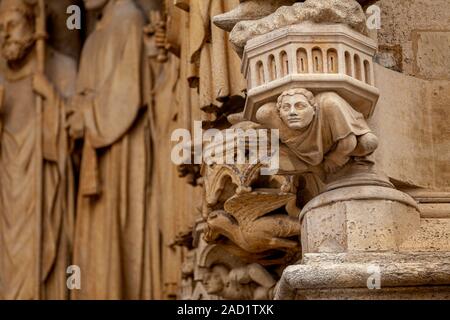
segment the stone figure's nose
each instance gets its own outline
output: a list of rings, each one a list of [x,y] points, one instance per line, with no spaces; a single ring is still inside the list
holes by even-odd
[[[296,115],[297,113],[297,111],[294,105],[293,104],[290,108],[289,113],[291,115]]]

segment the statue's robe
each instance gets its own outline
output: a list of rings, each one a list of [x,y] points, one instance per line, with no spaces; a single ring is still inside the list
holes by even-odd
[[[3,128],[0,139],[0,299],[68,299],[67,278],[66,269],[70,264],[74,214],[74,190],[72,170],[68,147],[68,138],[65,131],[65,107],[64,98],[74,93],[76,76],[76,63],[70,58],[49,49],[46,61],[46,74],[61,96],[53,103],[45,101],[43,107],[42,122],[38,125],[36,102],[36,96],[32,88],[33,75],[36,69],[36,60],[34,52],[30,54],[26,63],[19,71],[12,71],[2,61],[0,72],[0,83],[6,90],[0,118]],[[37,192],[39,176],[41,176],[42,196]],[[37,152],[39,143],[37,137],[41,138],[41,151]],[[41,213],[37,213],[39,205],[43,208]]]
[[[82,110],[86,127],[81,167],[78,201],[74,255],[74,263],[82,269],[81,289],[73,292],[74,299],[142,299],[152,298],[150,272],[150,267],[149,227],[152,222],[148,219],[150,172],[150,129],[145,96],[149,91],[142,72],[148,71],[143,50],[143,34],[144,18],[132,0],[109,1],[95,30],[89,36],[83,49],[77,84],[77,94],[84,98],[78,107]]]
[[[334,92],[326,92],[317,95],[315,98],[318,105],[315,115],[312,122],[305,131],[295,131],[286,138],[281,133],[280,138],[296,156],[304,162],[311,166],[316,166],[322,163],[325,155],[334,149],[338,142],[352,134],[358,137],[370,132],[372,132],[362,114],[353,109],[350,104]],[[290,129],[284,129],[285,132]]]
[[[227,100],[231,96],[241,96],[246,87],[246,83],[244,78],[240,72],[240,61],[237,55],[233,51],[228,41],[228,36],[226,32],[215,26],[212,22],[212,17],[223,13],[238,5],[238,0],[203,0],[201,1],[190,1],[189,10],[189,21],[187,24],[187,30],[182,34],[178,33],[181,38],[182,45],[186,48],[188,64],[188,80],[191,87],[198,87],[199,93],[198,100],[198,104],[201,108],[206,110],[212,106],[221,107],[223,102]],[[180,21],[169,22],[175,24]],[[173,6],[173,0],[172,3],[167,5]]]

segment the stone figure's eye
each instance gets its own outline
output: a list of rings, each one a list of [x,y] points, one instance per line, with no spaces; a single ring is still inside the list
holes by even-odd
[[[299,102],[295,104],[295,108],[298,109],[303,109],[307,107],[303,104],[304,103]]]
[[[288,104],[283,105],[282,107],[284,111],[288,111],[290,109],[290,105]]]

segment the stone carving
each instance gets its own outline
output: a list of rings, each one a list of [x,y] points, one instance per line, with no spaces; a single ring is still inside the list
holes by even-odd
[[[165,21],[161,16],[160,12],[156,10],[151,10],[149,16],[150,24],[144,27],[145,39],[146,39],[147,55],[151,58],[155,58],[160,63],[164,63],[168,61],[168,50],[170,45],[167,43],[166,34],[166,25]]]
[[[2,41],[1,53],[3,58],[0,64],[0,83],[2,92],[0,122],[2,127],[0,141],[0,299],[66,299],[68,295],[66,284],[66,269],[70,260],[74,212],[73,201],[75,194],[69,154],[70,148],[65,130],[68,107],[66,98],[73,93],[76,73],[76,63],[70,58],[44,46],[45,28],[45,13],[43,2],[28,2],[20,0],[3,0],[0,4],[0,21]]]
[[[378,139],[368,126],[363,116],[352,108],[347,102],[334,92],[324,92],[315,96],[308,90],[301,88],[297,88],[283,92],[278,99],[277,104],[269,103],[259,109],[256,116],[259,122],[271,128],[280,129],[280,139],[296,157],[286,156],[286,161],[281,161],[281,171],[300,174],[312,170],[314,173],[316,167],[323,164],[324,173],[335,173],[351,160],[356,158],[360,160],[374,152],[378,145]],[[315,171],[320,174],[320,167]]]
[[[260,19],[272,13],[277,9],[282,6],[287,5],[292,5],[296,0],[240,0],[240,4],[232,10],[223,14],[215,16],[213,20],[214,24],[223,29],[229,32],[233,29],[236,24],[241,21],[256,20]]]
[[[204,173],[206,211],[204,216],[208,226],[205,239],[210,242],[220,243],[235,255],[249,262],[257,262],[264,265],[281,264],[292,259],[299,251],[298,241],[299,231],[299,226],[297,218],[299,211],[296,207],[296,192],[289,177],[263,177],[259,175],[261,164],[256,165],[209,165]],[[266,188],[254,188],[255,185],[266,186]]]
[[[357,1],[345,1],[339,4],[332,1],[312,4],[308,1],[283,8],[291,13],[296,5],[304,5],[303,18],[277,27],[266,34],[253,37],[247,43],[243,56],[242,70],[248,82],[248,98],[243,114],[244,119],[254,121],[267,128],[280,129],[281,153],[279,174],[308,174],[307,183],[310,194],[319,194],[315,191],[323,181],[326,185],[326,190],[345,185],[365,183],[393,187],[387,180],[378,176],[374,171],[373,162],[369,157],[378,146],[378,140],[366,123],[366,119],[372,114],[379,97],[379,90],[374,86],[373,59],[376,49],[376,42],[364,35],[348,27],[353,20],[342,20],[338,23],[333,17],[339,11],[342,18],[352,10],[361,11],[362,15],[360,20],[364,23],[365,17]],[[306,9],[311,7],[329,8],[330,17],[321,13],[322,21],[315,20],[316,10],[309,16]],[[275,19],[276,13],[268,18]]]
[[[247,80],[248,88],[248,95],[244,115],[247,120],[253,120],[257,110],[261,105],[270,101],[276,101],[281,92],[297,87],[305,88],[316,94],[328,91],[336,92],[367,118],[371,116],[379,97],[379,91],[375,86],[373,60],[377,47],[376,42],[342,24],[296,24],[279,29],[252,39],[246,45],[243,57],[242,70]]]
[[[179,298],[183,300],[191,299],[193,295],[194,287],[194,276],[196,260],[196,251],[191,251],[187,253],[187,254],[182,264],[181,268],[181,275],[182,277],[180,289]]]
[[[273,299],[273,292],[276,282],[269,272],[260,265],[256,264],[252,264],[241,267],[230,269],[223,265],[218,264],[211,267],[204,279],[205,288],[208,294],[213,294],[223,298],[223,299],[238,300],[269,300]]]
[[[243,58],[242,70],[248,82],[248,97],[241,120],[254,121],[265,127],[280,130],[280,169],[278,174],[298,175],[311,174],[327,184],[302,209],[300,216],[301,227],[302,261],[285,269],[277,290],[276,298],[330,298],[342,293],[346,297],[368,298],[374,296],[367,293],[367,274],[370,266],[383,266],[382,274],[388,281],[389,288],[383,296],[395,296],[413,280],[422,283],[423,279],[412,272],[410,262],[419,257],[416,268],[428,272],[425,267],[430,261],[427,255],[416,255],[406,251],[414,246],[414,242],[422,237],[429,225],[421,221],[420,209],[429,207],[417,204],[409,195],[394,189],[394,185],[375,171],[371,154],[378,148],[378,139],[365,121],[373,114],[380,92],[375,86],[373,59],[378,44],[367,36],[365,13],[355,0],[326,0],[322,1],[306,0],[278,10],[262,19],[235,23],[229,38],[235,49]],[[433,223],[437,238],[444,234],[441,223]],[[435,290],[433,281],[427,281],[430,286],[423,291],[425,297]],[[445,254],[432,257],[432,263],[440,264]],[[387,261],[394,261],[395,268],[387,268]],[[433,215],[446,206],[433,207]],[[448,281],[440,278],[437,283],[448,286]],[[343,274],[353,274],[352,279],[338,276]],[[240,116],[232,116],[229,120],[240,121]],[[438,246],[443,250],[446,242],[440,241]],[[220,26],[223,15],[217,18]],[[231,23],[222,26],[229,30]],[[448,272],[441,266],[446,278]],[[220,268],[217,273],[226,274]],[[439,293],[440,298],[449,295]],[[216,225],[227,225],[224,221]]]
[[[299,2],[292,5],[279,8],[276,12],[262,19],[253,21],[242,21],[236,24],[230,35],[230,40],[238,53],[242,52],[248,40],[256,36],[268,33],[277,29],[287,26],[306,22],[311,23],[346,24],[357,31],[364,34],[367,34],[366,23],[366,16],[359,3],[355,0],[325,0],[321,1],[307,0],[304,2]]]
[[[75,291],[73,297],[79,299],[128,299],[151,298],[152,294],[147,272],[151,267],[150,255],[148,251],[150,238],[147,233],[151,226],[148,212],[150,167],[150,129],[149,118],[145,106],[148,87],[145,77],[141,77],[142,71],[148,68],[143,52],[143,37],[144,17],[132,0],[101,0],[97,1],[85,1],[87,10],[102,9],[102,15],[94,32],[90,34],[83,48],[77,84],[77,92],[71,103],[76,107],[70,123],[72,137],[84,139],[80,179],[75,242],[74,263],[83,270],[81,290]],[[109,268],[104,268],[106,262]]]
[[[448,51],[450,2],[445,0],[426,1],[315,0],[0,0],[0,299],[266,299],[423,299],[450,299],[450,169],[450,136],[448,132],[450,94]],[[274,151],[259,157],[261,163],[232,165],[221,163],[217,141],[203,143],[204,164],[175,166],[171,161],[171,133],[180,128],[190,129],[195,141],[199,132],[198,119],[203,121],[201,129],[280,129],[281,141],[270,140],[270,146],[280,144],[280,170],[269,177],[259,174]],[[65,11],[70,4],[81,7],[81,30],[68,30],[73,15]],[[365,15],[357,2],[367,8],[368,19],[376,20],[382,8],[382,29],[366,31]],[[247,141],[252,147],[265,139],[259,133]],[[71,290],[80,274],[74,264],[81,268],[81,290]],[[238,149],[227,137],[223,145],[229,152]],[[232,155],[235,160],[256,150],[250,149]],[[395,64],[397,73],[385,68]],[[382,290],[367,290],[380,284]]]
[[[185,258],[185,262],[182,274],[190,273],[188,277],[192,280],[188,289],[193,293],[185,298],[194,300],[205,299],[216,299],[265,300],[273,298],[274,290],[279,271],[275,268],[267,268],[255,263],[247,263],[239,258],[231,254],[224,246],[215,244],[208,245],[202,240],[194,251],[190,251]],[[194,262],[193,266],[195,266],[191,274],[190,262]],[[196,258],[193,261],[194,253]]]
[[[212,17],[219,15],[232,8],[234,4],[238,0],[204,0],[202,1],[191,1],[182,7],[189,11],[187,18],[189,27],[187,34],[182,35],[181,42],[186,44],[186,50],[180,58],[187,64],[186,76],[191,88],[196,88],[199,90],[198,105],[204,111],[210,113],[217,113],[224,106],[230,97],[237,96],[242,96],[242,92],[245,88],[245,83],[241,74],[229,71],[238,68],[240,62],[230,46],[227,33],[213,25],[212,21]],[[182,27],[179,21],[173,21],[172,23]],[[215,72],[213,72],[216,66],[222,66]]]
[[[238,195],[229,199],[225,204],[226,211],[215,211],[209,214],[207,221],[210,229],[208,236],[209,239],[216,239],[220,235],[224,235],[241,248],[251,253],[258,253],[275,249],[283,249],[285,250],[297,248],[298,242],[287,239],[299,235],[299,226],[297,220],[284,214],[265,216],[288,202],[295,197],[289,194],[285,195],[267,192],[256,192],[258,191],[247,194]],[[261,209],[261,203],[266,204]]]

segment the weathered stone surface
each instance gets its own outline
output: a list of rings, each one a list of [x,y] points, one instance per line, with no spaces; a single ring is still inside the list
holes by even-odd
[[[235,26],[230,36],[230,40],[239,54],[243,50],[248,40],[258,35],[264,34],[282,27],[303,22],[323,23],[327,24],[334,23],[341,23],[346,24],[361,33],[366,33],[366,17],[359,3],[354,0],[327,0],[321,1],[307,0],[303,3],[295,3],[295,5],[282,7],[272,14],[262,19],[254,21],[242,21]]]
[[[226,13],[219,15],[215,16],[213,20],[215,25],[229,32],[233,29],[233,28],[238,22],[243,21],[255,20],[260,19],[272,13],[277,9],[282,6],[287,5],[291,5],[297,0],[241,0],[239,5],[232,10]]]
[[[359,289],[322,289],[305,291],[307,290],[297,290],[296,300],[302,300],[306,299],[315,300],[446,300],[450,299],[450,286],[431,286],[426,288],[420,287],[407,287],[385,288],[381,290],[377,290],[375,289],[369,290],[365,288]]]
[[[433,146],[431,108],[428,97],[428,85],[426,81],[404,75],[375,65],[375,82],[380,91],[380,99],[369,123],[380,138],[380,143],[375,155],[379,169],[391,178],[406,184],[424,187],[433,187],[435,183],[434,152],[431,146]]]
[[[321,194],[311,201],[302,211],[302,245],[303,253],[362,252],[399,251],[402,243],[419,229],[420,219],[416,204],[410,197],[396,190],[382,187],[353,187],[338,189]]]
[[[385,0],[379,0],[374,3],[381,8],[381,28],[378,32],[380,45],[393,46],[400,46],[401,50],[401,69],[405,74],[417,76],[417,50],[416,52],[418,38],[414,35],[425,32],[446,31],[450,31],[450,3],[446,0],[422,1],[424,0],[397,1]],[[423,66],[433,75],[432,78],[438,73],[442,74],[442,68],[432,70],[432,66]],[[447,50],[434,53],[438,56],[445,57]]]
[[[445,299],[450,295],[450,257],[448,253],[423,254],[417,253],[394,254],[390,253],[380,253],[326,254],[306,254],[301,264],[290,266],[286,268],[276,290],[275,299],[308,299],[321,298],[347,299],[351,298],[362,299],[375,299],[383,297],[387,299],[423,297],[431,297]],[[379,290],[370,290],[368,286],[374,275],[374,269],[379,271]],[[417,291],[420,285],[419,294]]]
[[[433,135],[433,148],[435,160],[436,184],[436,188],[441,188],[444,190],[450,191],[450,172],[449,168],[450,150],[450,127],[448,123],[450,118],[450,81],[434,81],[430,83],[430,96],[432,124],[431,126]],[[447,59],[447,67],[449,64]]]
[[[401,251],[430,252],[439,251],[446,252],[450,252],[450,219],[420,219],[420,229],[417,231],[401,245]]]
[[[450,64],[448,63],[450,59],[450,35],[450,31],[418,31],[413,35],[415,43],[414,43],[416,67],[416,74],[420,77],[428,79],[450,79]]]

